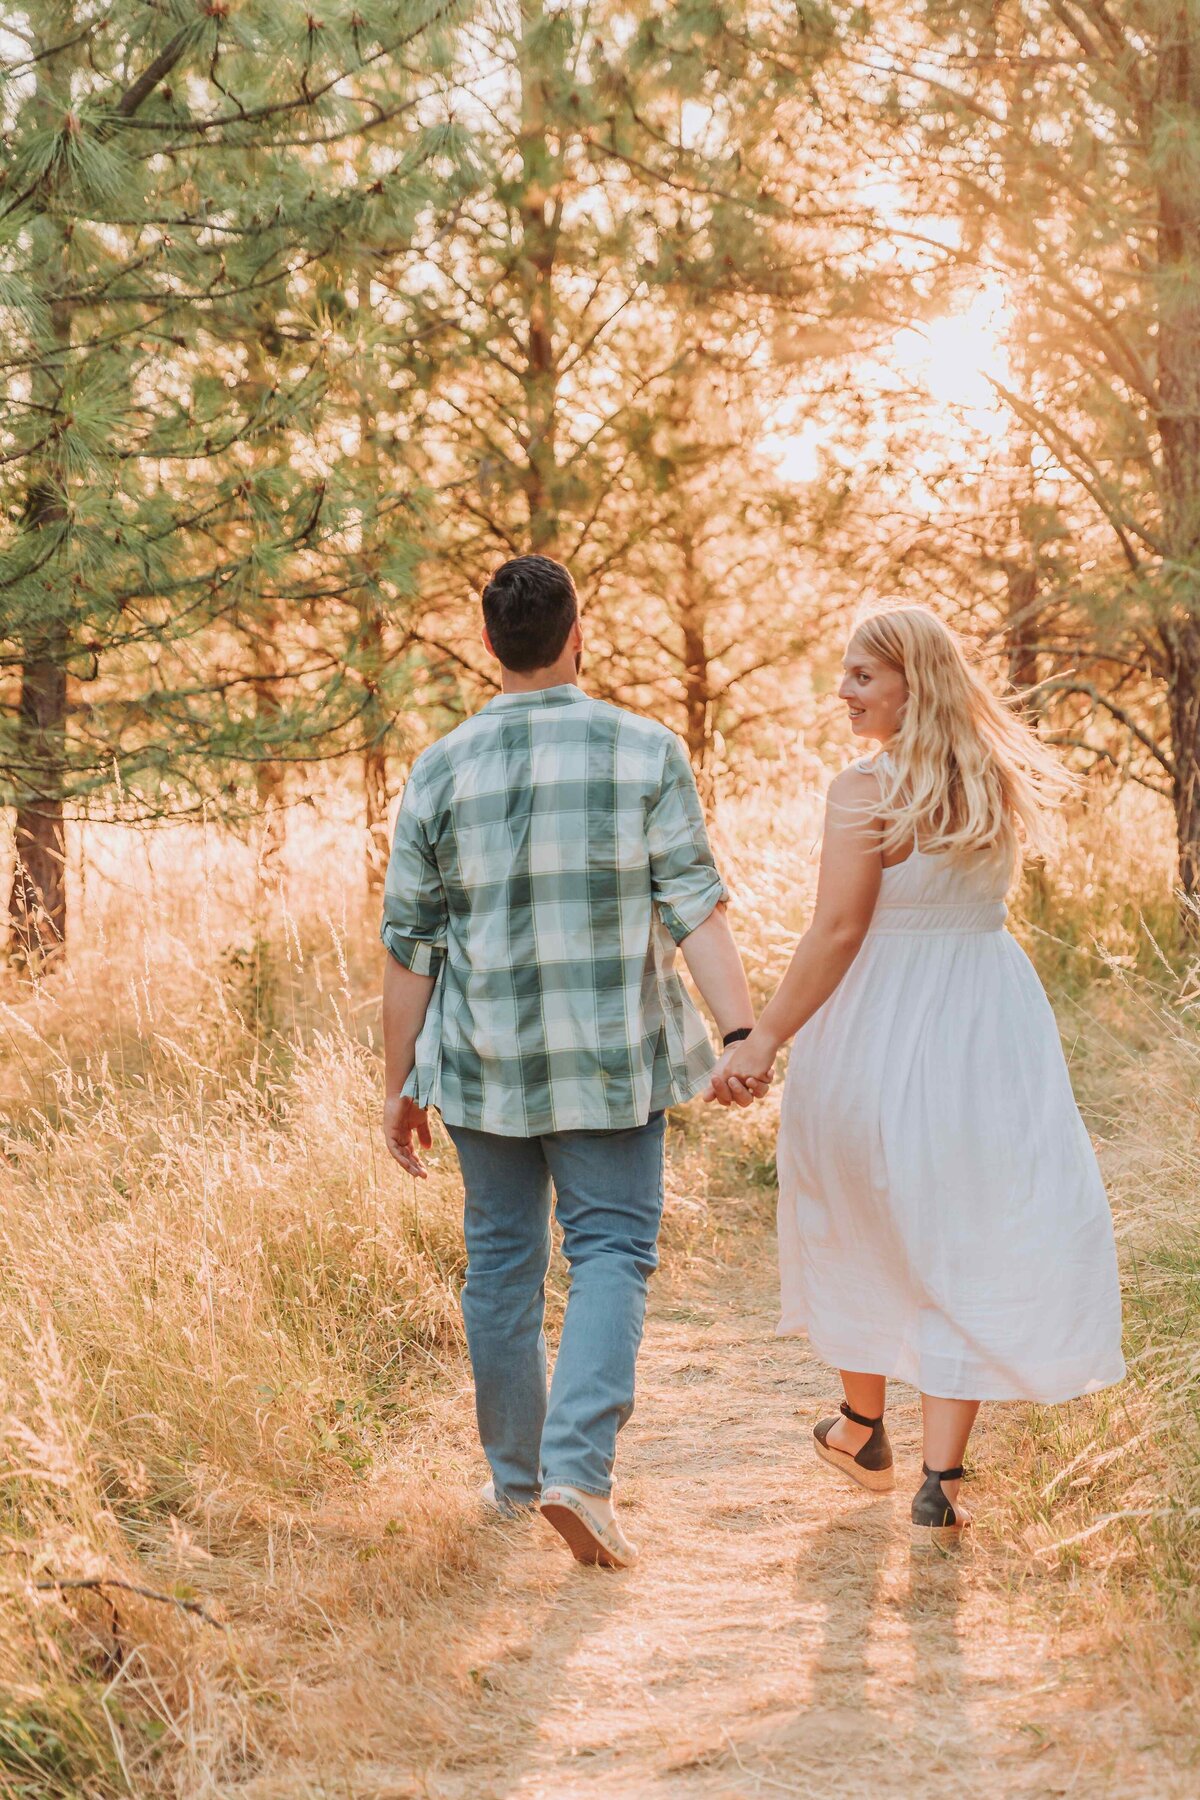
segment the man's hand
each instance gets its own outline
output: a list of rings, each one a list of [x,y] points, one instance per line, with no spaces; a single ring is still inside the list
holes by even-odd
[[[426,1108],[419,1107],[414,1100],[401,1094],[385,1097],[383,1115],[383,1131],[389,1153],[407,1171],[417,1178],[426,1178],[427,1171],[413,1145],[414,1132],[420,1145],[427,1149],[431,1147],[432,1141]]]
[[[774,1054],[767,1058],[756,1045],[752,1037],[733,1044],[721,1056],[710,1075],[708,1085],[701,1097],[706,1102],[715,1101],[723,1106],[736,1105],[745,1109],[767,1093],[773,1078]]]

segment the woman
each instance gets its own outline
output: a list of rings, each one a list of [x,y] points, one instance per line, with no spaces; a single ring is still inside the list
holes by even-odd
[[[817,1456],[870,1490],[893,1486],[892,1452],[883,1423],[887,1378],[906,1379],[922,1393],[924,1480],[911,1505],[914,1544],[951,1544],[970,1521],[958,1492],[968,1438],[981,1400],[1063,1401],[1121,1380],[1120,1303],[1111,1219],[1095,1157],[1074,1100],[1052,1010],[1028,959],[1004,928],[1006,895],[1025,856],[1041,848],[1046,805],[1066,792],[1069,781],[1050,751],[988,691],[952,633],[926,607],[901,606],[869,615],[850,639],[840,691],[854,733],[883,747],[838,775],[829,790],[815,916],[755,1030],[718,1065],[709,1094],[727,1104],[757,1090],[782,1046],[794,1037],[781,1108],[779,1232],[784,1333],[807,1331],[814,1348],[840,1371],[845,1398],[840,1414],[814,1427]]]

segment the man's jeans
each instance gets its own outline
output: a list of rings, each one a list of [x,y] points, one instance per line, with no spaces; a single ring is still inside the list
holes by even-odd
[[[475,1381],[478,1426],[501,1506],[535,1502],[542,1485],[562,1482],[599,1496],[610,1493],[617,1435],[633,1410],[635,1365],[643,1330],[647,1279],[657,1265],[656,1242],[662,1213],[664,1114],[628,1130],[572,1130],[530,1138],[505,1137],[454,1125],[447,1127],[459,1155],[465,1186],[465,1229],[468,1263],[462,1309]],[[543,1289],[551,1253],[551,1184],[572,1280],[548,1405]]]

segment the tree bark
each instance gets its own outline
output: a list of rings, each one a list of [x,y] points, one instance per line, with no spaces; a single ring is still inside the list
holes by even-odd
[[[551,151],[546,129],[545,47],[538,40],[548,21],[540,0],[528,0],[522,7],[520,155],[522,168],[519,208],[521,229],[519,275],[523,299],[526,333],[524,381],[525,397],[526,464],[521,476],[528,510],[530,551],[554,556],[560,536],[557,512],[557,372],[554,341],[554,273],[559,205],[560,157]]]
[[[391,723],[379,693],[386,648],[379,582],[380,552],[378,509],[380,486],[377,422],[370,378],[371,259],[364,250],[357,261],[356,296],[363,363],[358,413],[362,532],[360,547],[361,570],[357,596],[359,673],[367,694],[361,720],[363,740],[361,763],[365,817],[365,883],[368,900],[373,902],[382,894],[390,851],[387,823],[389,801],[388,740]]]
[[[685,718],[685,742],[699,788],[706,803],[714,798],[712,693],[709,650],[705,626],[703,577],[690,539],[682,543],[683,563],[683,590],[678,615],[678,621],[683,641],[683,675]]]
[[[255,789],[261,829],[259,857],[264,871],[271,872],[277,868],[286,843],[286,766],[280,759],[267,758],[257,762],[255,769]],[[276,671],[270,650],[258,643],[253,650],[254,671],[261,678],[255,687],[254,717],[257,723],[269,734],[280,712],[280,705],[272,683]],[[265,627],[273,632],[278,622],[278,615],[269,611],[264,621]]]
[[[1007,609],[1005,632],[1009,683],[1019,691],[1034,687],[1039,679],[1038,655],[1036,649],[1036,614],[1034,605],[1038,587],[1037,572],[1030,562],[1012,559],[1006,567]]]
[[[1168,668],[1168,707],[1175,772],[1173,797],[1178,841],[1178,873],[1185,900],[1183,923],[1188,936],[1200,936],[1200,920],[1190,903],[1200,896],[1200,209],[1196,181],[1183,182],[1160,178],[1158,197],[1159,314],[1158,319],[1158,427],[1162,450],[1164,535],[1172,568],[1164,573],[1161,632]],[[1158,131],[1177,132],[1200,117],[1200,26],[1188,0],[1182,0],[1160,46],[1153,121]],[[1199,155],[1192,149],[1189,155],[1194,175]]]
[[[18,714],[20,770],[31,791],[17,809],[15,825],[15,869],[8,901],[14,960],[31,971],[41,968],[60,953],[65,944],[67,924],[64,783],[67,702],[66,631],[52,633],[23,664]]]
[[[1179,882],[1186,898],[1183,919],[1186,936],[1200,938],[1200,917],[1189,903],[1200,897],[1200,626],[1194,618],[1172,631],[1172,651],[1168,680],[1168,707],[1174,764],[1173,801],[1177,833]]]
[[[388,721],[376,704],[369,712],[378,730],[368,739],[363,752],[362,763],[366,824],[366,886],[369,899],[373,900],[382,894],[390,852],[387,817],[390,799],[386,734]],[[382,651],[382,632],[379,620],[371,621],[364,653],[371,655],[373,645]]]
[[[256,732],[254,780],[259,826],[258,852],[260,865],[268,875],[277,869],[287,842],[286,803],[287,771],[285,763],[277,757],[260,755],[261,745],[274,734],[281,709],[276,688],[280,659],[276,644],[284,623],[279,607],[271,598],[259,596],[252,609],[247,644],[253,678],[254,714]],[[258,320],[259,336],[251,336],[246,345],[247,377],[247,417],[252,417],[271,402],[272,372],[261,332],[270,325],[269,317]],[[287,445],[281,430],[258,436],[259,454],[264,464],[287,458]]]
[[[64,950],[67,934],[65,811],[66,786],[67,660],[70,638],[66,612],[58,595],[50,596],[51,613],[43,629],[28,634],[21,668],[15,765],[26,796],[18,805],[15,824],[15,867],[9,898],[10,946],[15,963],[34,973]],[[29,531],[61,531],[67,520],[63,470],[52,452],[31,481],[24,524]],[[70,349],[71,314],[60,293],[49,306],[49,332],[45,363],[34,373],[34,390],[45,406],[57,409],[64,365]],[[60,283],[66,285],[67,240],[57,220],[53,227]],[[49,564],[61,582],[65,575],[53,558]]]
[[[1034,687],[1039,679],[1039,662],[1035,647],[1037,630],[1036,605],[1039,583],[1035,549],[1017,523],[1017,553],[1006,562],[1007,612],[1005,632],[1009,683],[1021,694]],[[1050,899],[1050,883],[1044,862],[1031,863],[1026,874],[1029,901],[1035,912],[1043,910]],[[1023,710],[1029,723],[1035,727],[1042,708],[1036,696],[1023,704]]]

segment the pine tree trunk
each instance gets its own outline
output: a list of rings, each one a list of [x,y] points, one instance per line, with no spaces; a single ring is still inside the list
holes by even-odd
[[[373,900],[382,894],[390,852],[388,829],[389,786],[386,738],[382,736],[369,740],[364,750],[362,762],[366,821],[366,883],[368,898]]]
[[[1161,272],[1158,343],[1159,431],[1162,448],[1164,533],[1173,570],[1160,629],[1167,655],[1169,713],[1174,767],[1174,807],[1177,831],[1179,881],[1187,901],[1200,897],[1200,201],[1195,184],[1175,180],[1159,185],[1157,245]],[[1200,23],[1187,1],[1177,7],[1175,34],[1164,37],[1159,56],[1156,110],[1160,125],[1177,127],[1183,117],[1200,118]],[[1189,936],[1200,934],[1200,922],[1191,907],[1185,907],[1183,922]]]
[[[1033,546],[1020,543],[1018,547],[1028,552],[1026,557],[1011,560],[1006,568],[1007,610],[1005,637],[1010,685],[1021,694],[1035,686],[1039,678],[1038,656],[1036,650],[1036,621],[1034,604],[1039,589]],[[1025,877],[1030,907],[1036,917],[1048,904],[1052,891],[1044,862],[1036,861],[1028,866]],[[1023,709],[1030,724],[1035,726],[1040,710],[1036,698]]]
[[[28,637],[21,673],[15,765],[27,795],[18,806],[15,825],[15,869],[9,899],[11,946],[15,961],[34,971],[64,949],[67,933],[65,820],[68,627],[64,619],[52,617],[44,631]],[[33,388],[43,405],[56,406],[63,366],[70,349],[71,312],[60,298],[50,304],[46,363],[34,373]],[[30,484],[25,524],[33,531],[59,532],[66,520],[62,470],[53,459]],[[52,227],[62,282],[66,281],[67,242],[58,223]]]
[[[1034,605],[1037,595],[1037,572],[1031,564],[1011,562],[1006,571],[1007,609],[1005,636],[1010,684],[1020,692],[1035,686],[1039,678]]]
[[[710,661],[705,630],[703,580],[691,542],[683,545],[684,591],[679,620],[683,641],[685,712],[685,740],[697,783],[705,800],[711,801],[713,794],[712,702]]]
[[[1022,431],[1013,444],[1012,459],[1016,473],[1014,482],[1012,553],[1005,559],[1006,597],[1005,640],[1010,684],[1020,692],[1035,687],[1039,678],[1037,643],[1038,636],[1039,550],[1031,535],[1029,521],[1034,515],[1035,496],[1032,440]]]
[[[33,791],[17,809],[15,828],[15,868],[9,903],[12,947],[16,961],[32,970],[43,966],[63,949],[67,930],[65,816],[63,799],[67,698],[65,631],[53,634],[22,666],[18,718],[21,774]]]
[[[361,759],[365,816],[365,878],[368,901],[376,901],[382,893],[390,851],[387,824],[389,800],[388,769],[388,736],[391,723],[379,694],[386,650],[379,584],[380,555],[378,505],[380,488],[377,428],[368,369],[364,366],[358,413],[360,478],[362,489],[363,538],[360,548],[362,564],[357,606],[359,621],[359,669],[367,694],[362,716],[363,749]],[[357,273],[357,303],[365,363],[370,330],[371,264],[368,255],[359,258]]]
[[[1172,654],[1168,683],[1168,706],[1175,773],[1173,799],[1177,835],[1179,883],[1189,901],[1200,899],[1200,627],[1194,619],[1172,632]],[[1189,906],[1184,911],[1184,927],[1190,938],[1200,936],[1200,920]]]
[[[521,223],[520,281],[523,295],[526,330],[524,384],[526,408],[527,454],[523,477],[529,520],[530,551],[553,556],[556,552],[560,530],[556,507],[557,371],[554,346],[554,271],[559,199],[556,188],[561,173],[546,136],[545,46],[538,41],[547,24],[544,7],[536,0],[522,6],[521,105],[520,143],[522,174],[519,208]]]
[[[270,758],[257,762],[255,769],[255,786],[261,830],[259,856],[261,866],[269,873],[277,868],[286,843],[286,767],[282,761]],[[255,720],[269,731],[281,710],[273,686],[267,684],[275,673],[273,659],[268,651],[256,646],[254,653],[255,670],[264,679],[255,689]],[[267,625],[274,627],[274,615],[268,615]]]
[[[254,680],[253,690],[256,748],[274,732],[281,708],[275,685],[279,660],[275,645],[283,623],[277,605],[263,597],[253,615],[253,630],[247,643]],[[254,763],[254,778],[259,826],[259,863],[264,872],[275,872],[286,844],[286,764],[270,756]],[[261,337],[251,338],[246,347],[248,409],[252,413],[268,401],[273,380]],[[259,438],[263,463],[287,456],[287,446],[280,431]]]

